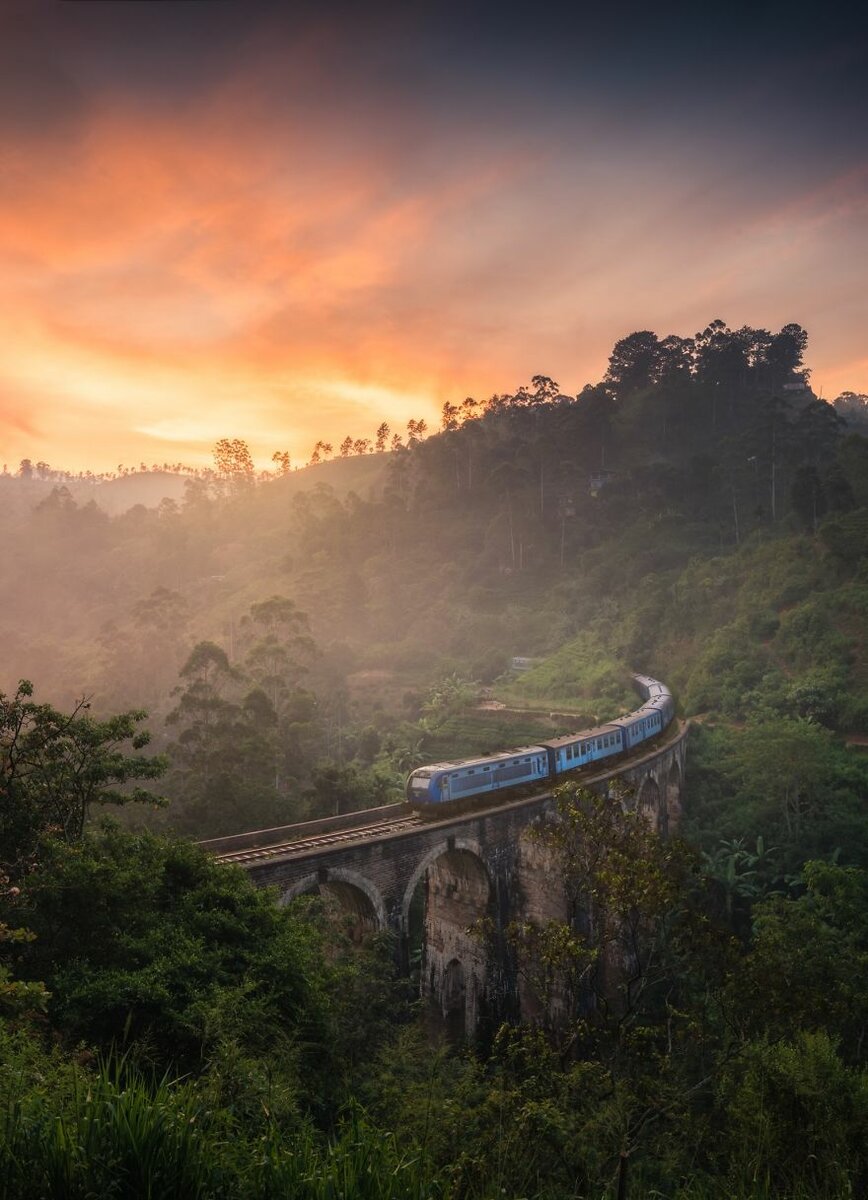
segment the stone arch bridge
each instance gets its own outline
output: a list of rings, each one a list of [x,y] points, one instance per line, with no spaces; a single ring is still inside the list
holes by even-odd
[[[320,893],[350,916],[355,937],[376,930],[391,932],[399,961],[407,968],[410,954],[411,910],[424,897],[421,991],[432,1000],[449,1030],[472,1035],[484,1015],[496,1020],[528,1009],[501,933],[512,920],[556,918],[561,904],[545,865],[539,862],[538,844],[525,836],[530,827],[556,809],[551,791],[440,819],[423,819],[400,804],[301,824],[207,841],[201,845],[223,861],[243,866],[257,886],[275,886],[283,904],[304,893]],[[581,779],[584,786],[607,792],[618,779],[629,786],[637,804],[664,836],[680,819],[688,727],[680,724],[662,742],[639,757]],[[468,929],[482,917],[494,931],[494,951]]]

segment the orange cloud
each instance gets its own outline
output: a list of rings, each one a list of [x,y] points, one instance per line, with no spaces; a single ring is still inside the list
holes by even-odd
[[[570,390],[601,377],[612,342],[635,327],[690,333],[715,316],[767,326],[800,320],[813,335],[811,360],[841,385],[868,390],[868,365],[852,348],[865,288],[854,275],[867,187],[864,171],[800,192],[773,188],[762,204],[744,196],[743,173],[703,144],[617,144],[618,129],[590,110],[551,121],[544,134],[519,124],[514,130],[485,112],[436,122],[407,91],[403,108],[383,91],[355,108],[330,59],[333,32],[322,22],[279,57],[255,41],[245,49],[234,72],[178,104],[147,107],[117,93],[95,95],[65,138],[6,137],[0,161],[0,308],[6,334],[0,356],[3,457],[37,456],[63,466],[100,468],[143,458],[205,460],[218,436],[246,436],[263,463],[278,446],[303,460],[316,439],[369,435],[382,418],[398,426],[411,416],[435,420],[442,401],[516,386],[538,370],[553,374]]]

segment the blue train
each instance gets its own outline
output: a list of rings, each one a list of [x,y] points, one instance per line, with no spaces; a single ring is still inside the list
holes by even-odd
[[[633,679],[643,700],[642,706],[629,714],[603,725],[540,743],[478,758],[443,762],[418,768],[410,774],[406,787],[407,800],[415,808],[428,809],[431,805],[450,804],[527,784],[555,781],[560,775],[632,749],[663,731],[674,717],[674,699],[665,684],[644,675],[634,675]]]

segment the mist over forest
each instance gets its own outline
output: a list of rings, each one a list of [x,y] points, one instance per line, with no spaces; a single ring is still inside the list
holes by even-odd
[[[59,815],[57,762],[6,787],[0,819],[0,1060],[18,1083],[0,1138],[0,1197],[58,1195],[12,1162],[67,1161],[51,1138],[49,1093],[24,1082],[41,1070],[73,1122],[76,1071],[93,1072],[106,1114],[116,1102],[204,1121],[194,1149],[162,1140],[167,1180],[190,1170],[190,1195],[319,1195],[353,1165],[346,1196],[609,1196],[629,1157],[636,1195],[755,1198],[862,1195],[867,1165],[868,798],[868,397],[848,391],[829,403],[811,390],[807,332],[793,323],[776,332],[713,321],[694,337],[635,331],[614,344],[605,378],[571,395],[543,374],[513,392],[444,404],[439,430],[420,421],[316,446],[303,466],[276,449],[270,471],[256,471],[240,427],[216,445],[214,469],[187,472],[170,463],[84,478],[29,461],[0,477],[0,611],[5,771],[17,781],[16,737],[29,720],[49,748],[66,713],[85,699],[91,746],[131,744],[135,763],[102,762],[99,781]],[[387,947],[354,944],[316,901],[285,909],[191,846],[191,841],[402,801],[407,773],[421,764],[508,748],[608,720],[634,707],[631,671],[665,680],[692,726],[682,828],[667,848],[632,823],[593,827],[645,870],[638,927],[649,940],[653,979],[626,1015],[588,1006],[591,955],[568,1023],[504,1026],[464,1049],[433,1048],[410,985],[394,973]],[[122,1135],[103,1118],[105,1147],[69,1166],[82,1189],[109,1181]]]
[[[310,465],[297,469],[277,451],[272,472],[256,472],[243,439],[223,439],[209,472],[137,471],[98,481],[53,478],[49,465],[24,463],[16,475],[0,477],[6,570],[1,583],[5,689],[32,677],[41,699],[64,707],[86,696],[95,715],[131,708],[148,710],[155,749],[172,749],[170,824],[203,837],[399,798],[406,769],[443,752],[475,752],[517,740],[478,714],[479,729],[450,727],[450,712],[499,682],[511,709],[564,709],[603,720],[629,708],[628,670],[641,669],[672,682],[686,715],[821,717],[836,730],[868,729],[856,593],[842,581],[859,563],[866,491],[868,400],[848,393],[831,405],[813,395],[804,361],[807,334],[794,324],[776,334],[714,322],[693,339],[636,332],[616,343],[605,379],[573,396],[543,375],[512,393],[444,405],[441,430],[429,434],[422,421],[333,447],[318,441]],[[538,660],[521,678],[507,673],[514,655]]]

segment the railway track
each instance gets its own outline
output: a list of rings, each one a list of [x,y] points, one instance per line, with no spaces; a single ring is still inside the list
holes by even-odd
[[[490,808],[447,815],[431,814],[427,819],[415,812],[372,823],[264,846],[215,854],[217,861],[245,865],[278,856],[293,856],[324,848],[352,842],[360,842],[394,833],[405,832],[432,824],[436,820],[459,820],[476,815],[480,811],[494,811]],[[601,770],[589,769],[571,773],[570,779],[583,786],[589,786],[656,754],[679,736],[685,727],[683,722],[675,721],[672,727],[649,744],[638,747],[618,760],[617,767]],[[519,798],[503,798],[507,804],[519,804],[543,797],[550,792],[550,788]]]
[[[303,853],[352,841],[361,841],[411,829],[423,823],[421,817],[415,813],[408,816],[333,832],[319,834],[309,837],[261,847],[224,853],[216,856],[219,861],[227,863],[237,863],[242,865],[278,855],[290,855]]]

